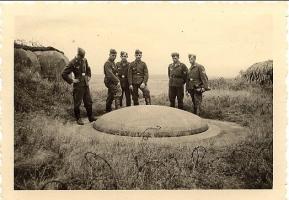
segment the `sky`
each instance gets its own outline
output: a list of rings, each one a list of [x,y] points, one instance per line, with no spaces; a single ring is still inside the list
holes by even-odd
[[[117,50],[118,56],[116,61],[120,60],[119,51],[127,51],[129,55],[128,61],[134,61],[134,49],[140,49],[143,53],[143,61],[147,63],[150,74],[166,74],[168,65],[172,62],[170,54],[174,52],[180,52],[180,61],[184,63],[189,67],[188,54],[192,53],[197,55],[197,62],[205,66],[208,77],[236,77],[241,70],[245,70],[254,63],[274,58],[272,52],[273,23],[272,16],[267,12],[244,9],[240,6],[232,7],[220,6],[210,7],[194,4],[131,3],[123,4],[112,3],[108,4],[91,4],[91,6],[76,5],[69,5],[65,10],[53,5],[49,9],[44,7],[31,9],[25,15],[21,15],[15,18],[15,39],[21,39],[37,41],[46,46],[52,46],[64,52],[68,59],[72,59],[76,55],[77,46],[86,50],[86,56],[94,74],[103,74],[103,65],[108,57],[109,51],[112,47]]]

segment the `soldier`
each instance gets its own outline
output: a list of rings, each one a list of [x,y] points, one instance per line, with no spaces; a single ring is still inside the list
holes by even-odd
[[[131,106],[131,95],[129,87],[128,78],[128,74],[129,62],[127,61],[128,55],[126,52],[123,51],[120,53],[121,61],[116,63],[117,70],[117,74],[120,80],[120,81],[122,92],[120,99],[120,106],[122,106],[123,95],[125,94],[126,100],[126,106]]]
[[[116,66],[114,62],[117,54],[116,50],[112,49],[111,48],[108,60],[105,62],[104,67],[104,72],[105,76],[104,81],[105,85],[108,89],[108,92],[106,102],[106,112],[110,112],[112,110],[111,106],[113,102],[113,99],[115,102],[115,109],[118,109],[120,106],[120,100],[121,92],[120,81],[117,75],[116,76],[117,70]]]
[[[139,105],[138,97],[138,91],[139,87],[140,89],[143,93],[143,95],[145,99],[146,105],[150,105],[151,103],[150,92],[147,86],[148,79],[149,75],[148,74],[148,70],[147,66],[145,62],[141,61],[142,53],[138,48],[135,52],[135,55],[136,59],[129,66],[128,77],[129,87],[131,91],[132,89],[132,97],[134,104],[135,105]]]
[[[185,64],[181,63],[179,60],[179,54],[177,53],[173,53],[171,54],[173,61],[173,63],[169,65],[168,69],[169,83],[169,95],[170,105],[171,107],[175,107],[175,100],[177,96],[178,104],[178,109],[183,109],[184,88],[184,86],[185,82],[186,84],[187,74],[188,70]]]
[[[91,76],[91,70],[85,57],[85,52],[82,48],[78,48],[77,52],[77,56],[71,60],[67,66],[65,68],[62,74],[63,79],[68,83],[71,84],[73,83],[73,91],[74,111],[75,117],[77,121],[77,124],[82,125],[84,124],[80,117],[80,106],[83,100],[85,108],[86,108],[88,118],[90,122],[97,120],[93,117],[92,112],[92,101],[90,93],[89,84],[89,83]],[[72,71],[73,73],[75,78],[73,78],[69,77],[69,76]]]
[[[193,111],[195,115],[200,115],[200,111],[202,100],[202,93],[210,89],[208,86],[208,78],[206,74],[204,66],[201,65],[195,62],[196,60],[196,55],[190,54],[189,55],[189,60],[191,64],[191,66],[188,72],[186,87],[186,91],[190,94],[194,107]]]

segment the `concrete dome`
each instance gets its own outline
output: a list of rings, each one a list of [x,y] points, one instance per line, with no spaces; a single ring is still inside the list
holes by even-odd
[[[165,106],[149,105],[138,105],[140,106],[125,107],[103,115],[93,124],[94,128],[99,131],[116,135],[139,137],[168,137],[183,136],[195,134],[203,132],[208,130],[208,126],[206,122],[196,115],[189,112],[178,109]]]

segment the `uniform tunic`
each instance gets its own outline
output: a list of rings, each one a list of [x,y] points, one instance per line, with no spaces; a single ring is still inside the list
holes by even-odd
[[[169,95],[170,105],[171,107],[175,107],[175,100],[177,96],[178,104],[178,108],[183,109],[184,88],[184,86],[185,82],[186,84],[187,74],[188,70],[185,64],[178,62],[177,63],[173,63],[169,65],[168,69],[169,83]]]
[[[168,70],[169,82],[169,86],[177,87],[181,87],[186,83],[187,75],[188,70],[185,64],[179,62],[177,63],[173,63],[169,65]]]
[[[131,96],[129,88],[128,77],[129,62],[126,61],[116,62],[117,73],[116,74],[120,80],[122,90],[122,94],[120,98],[120,106],[122,106],[123,95],[125,94],[126,100],[126,106],[130,106],[131,104]]]
[[[207,89],[208,87],[208,78],[206,74],[204,66],[201,65],[197,63],[194,64],[194,65],[190,67],[188,74],[187,82],[186,86],[187,90],[192,89],[201,88],[203,88]]]
[[[139,105],[138,97],[139,99],[138,93],[138,89],[139,89],[143,92],[143,96],[145,97],[146,104],[150,104],[150,92],[147,86],[148,79],[149,77],[148,73],[148,69],[146,63],[142,61],[140,61],[134,60],[129,66],[128,75],[128,79],[129,85],[132,85],[133,87],[132,96],[134,103],[134,105]],[[140,88],[140,86],[143,82],[145,85],[145,87],[144,88]]]
[[[186,90],[190,93],[194,107],[194,113],[198,115],[200,114],[201,105],[202,101],[202,93],[200,90],[201,88],[208,89],[208,78],[206,74],[204,66],[201,65],[197,63],[195,63],[195,64],[191,66],[188,72],[186,87]]]
[[[62,73],[62,77],[67,83],[72,84],[73,83],[73,95],[74,105],[74,110],[75,116],[78,120],[80,117],[80,110],[79,108],[83,100],[85,108],[86,108],[89,118],[92,114],[92,101],[90,92],[89,85],[88,77],[91,77],[91,70],[88,64],[87,60],[88,59],[75,57],[75,58],[71,60]],[[68,75],[73,72],[75,79],[79,79],[79,83],[74,83],[73,82],[73,79]]]
[[[107,60],[104,65],[104,72],[105,76],[104,81],[105,85],[108,89],[107,97],[106,102],[106,111],[111,111],[111,107],[113,100],[116,100],[116,104],[118,102],[121,95],[121,87],[116,85],[120,82],[120,81],[117,75],[117,69],[115,64],[113,61]]]

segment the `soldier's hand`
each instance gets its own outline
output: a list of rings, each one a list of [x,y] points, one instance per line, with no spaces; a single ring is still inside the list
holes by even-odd
[[[143,82],[140,86],[141,89],[145,88],[145,84]]]
[[[189,92],[187,90],[186,92],[186,96],[189,96]]]
[[[77,79],[73,79],[73,83],[78,83],[81,82]]]
[[[129,87],[130,90],[133,90],[133,86],[131,84]]]

